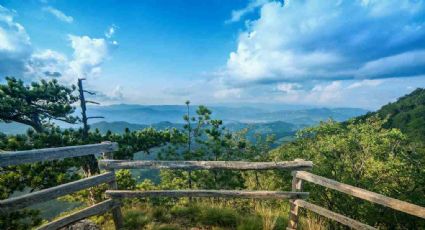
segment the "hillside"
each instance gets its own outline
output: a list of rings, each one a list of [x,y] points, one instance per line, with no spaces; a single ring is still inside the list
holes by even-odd
[[[363,121],[365,118],[377,115],[382,118],[386,118],[388,119],[385,125],[388,128],[397,128],[414,140],[423,141],[425,137],[425,89],[419,88],[411,93],[399,98],[396,102],[390,103],[384,106],[376,112],[371,112],[358,118]]]

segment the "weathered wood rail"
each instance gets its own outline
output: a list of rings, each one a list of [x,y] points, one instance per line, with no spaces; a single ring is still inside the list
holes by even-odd
[[[8,166],[19,165],[27,163],[33,163],[45,161],[60,160],[66,158],[78,157],[80,156],[95,155],[103,153],[108,153],[116,150],[118,146],[114,143],[108,142],[109,143],[92,144],[88,145],[76,146],[71,146],[55,148],[50,148],[30,150],[25,151],[5,152],[0,153],[0,167],[4,167]]]
[[[56,230],[60,228],[68,225],[80,220],[93,216],[102,214],[106,212],[115,208],[119,208],[120,204],[115,201],[111,200],[113,199],[109,199],[104,201],[71,214],[65,216],[44,225],[36,229],[39,230]]]
[[[79,191],[85,189],[105,183],[109,184],[109,189],[116,189],[116,180],[114,171],[108,171],[108,172],[68,183],[49,188],[26,194],[21,196],[0,200],[0,213],[9,213],[28,206],[50,200]],[[59,160],[67,158],[95,155],[106,154],[116,150],[118,146],[116,143],[104,142],[103,143],[86,145],[55,148],[39,149],[24,151],[10,152],[0,153],[0,167],[13,166],[28,163],[33,163],[45,161]],[[77,221],[94,215],[98,215],[109,211],[113,212],[114,221],[118,229],[122,226],[122,218],[119,204],[117,201],[107,200],[71,214],[46,224],[37,229],[57,229],[73,223]]]
[[[53,187],[47,189],[41,190],[23,195],[18,197],[11,198],[4,200],[0,200],[0,210],[3,211],[10,212],[35,204],[40,203],[60,197],[69,194],[85,189],[104,183],[108,183],[115,180],[115,175],[111,171],[106,173],[97,175],[72,182]]]
[[[182,170],[269,170],[286,170],[290,171],[299,170],[307,170],[312,168],[313,164],[311,161],[306,161],[298,159],[293,161],[271,162],[255,162],[233,161],[136,161],[114,160],[103,160],[99,161],[99,167],[109,170],[122,169],[159,169]],[[287,199],[296,200],[308,198],[308,193],[296,191],[289,192],[279,191],[256,191],[234,190],[165,190],[143,191],[107,190],[106,193],[113,199],[135,198],[156,197],[211,197],[234,198],[274,199]]]
[[[162,190],[140,191],[118,190],[107,190],[106,194],[115,199],[132,198],[160,197],[209,197],[232,198],[244,198],[267,199],[303,199],[308,197],[308,192],[292,192],[270,191],[256,191],[234,190]]]
[[[293,187],[292,191],[302,191],[302,181],[306,181],[353,196],[365,200],[378,204],[425,219],[425,208],[414,204],[392,198],[357,187],[342,183],[304,171],[293,171]],[[298,221],[298,211],[299,207],[304,208],[354,229],[376,229],[376,228],[331,211],[306,201],[297,199],[291,201],[291,212],[287,229],[297,229]]]
[[[114,160],[100,160],[99,163],[101,168],[110,169],[171,169],[194,170],[213,170],[217,169],[234,170],[271,170],[275,169],[280,170],[302,170],[311,169],[314,164],[310,161],[305,161],[301,160],[293,161],[269,162],[257,162],[235,161],[142,161],[140,160],[136,161]]]

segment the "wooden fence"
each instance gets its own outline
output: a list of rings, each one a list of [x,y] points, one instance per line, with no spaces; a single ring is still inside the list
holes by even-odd
[[[356,197],[365,200],[378,204],[425,219],[425,208],[417,205],[392,198],[356,187],[342,183],[304,171],[294,171],[293,176],[292,191],[302,191],[302,181],[306,181]],[[354,229],[377,229],[373,227],[321,207],[303,200],[296,199],[291,201],[291,209],[289,218],[288,229],[297,229],[298,221],[299,208],[304,208]]]
[[[117,143],[105,142],[100,144],[34,150],[0,153],[0,167],[54,160],[59,160],[64,158],[103,154],[103,160],[99,161],[99,167],[107,171],[97,175],[54,187],[30,193],[22,196],[0,200],[0,212],[11,212],[34,204],[43,202],[104,183],[110,184],[106,194],[111,198],[104,201],[55,220],[40,227],[37,229],[57,229],[73,223],[81,219],[111,211],[116,229],[121,229],[123,225],[120,200],[124,198],[167,197],[212,197],[235,198],[276,199],[289,199],[291,206],[289,220],[287,229],[297,229],[299,216],[299,209],[304,208],[354,229],[376,229],[373,227],[303,200],[308,197],[308,192],[302,192],[303,180],[342,192],[368,201],[389,207],[399,211],[420,217],[425,219],[425,208],[409,203],[391,198],[359,188],[345,184],[304,171],[312,168],[313,162],[301,160],[274,162],[213,161],[136,161],[114,160],[109,159],[111,152],[117,149]],[[139,191],[117,190],[114,169],[169,169],[194,170],[288,170],[293,172],[292,191],[255,191],[233,190],[165,190]]]
[[[312,168],[313,164],[311,161],[298,160],[292,161],[270,162],[255,162],[233,161],[137,161],[115,160],[102,160],[98,162],[100,167],[108,170],[123,169],[163,169],[186,170],[286,170],[290,171],[299,170],[307,170]],[[275,199],[281,199],[300,200],[308,197],[308,193],[297,191],[288,192],[282,191],[255,191],[233,190],[165,190],[143,191],[107,190],[106,194],[110,196],[113,200],[128,198],[161,197],[212,197],[235,198]]]
[[[116,189],[115,173],[109,170],[108,172],[57,186],[30,193],[24,195],[3,200],[0,200],[0,213],[9,213],[28,206],[54,199],[66,195],[104,183],[109,184],[109,189]],[[4,167],[30,163],[55,160],[59,160],[67,158],[91,155],[97,155],[104,154],[105,157],[111,152],[117,150],[117,143],[106,142],[106,143],[77,146],[31,150],[27,151],[7,152],[0,154],[0,167]],[[119,201],[110,199],[63,217],[40,227],[37,229],[58,229],[82,219],[92,216],[102,214],[109,211],[112,211],[114,222],[117,228],[122,227],[122,218]]]

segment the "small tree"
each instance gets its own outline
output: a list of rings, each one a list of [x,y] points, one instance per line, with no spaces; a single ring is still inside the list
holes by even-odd
[[[74,124],[78,121],[77,117],[71,115],[76,108],[71,105],[79,99],[72,94],[76,86],[68,87],[58,84],[57,80],[34,82],[29,86],[24,85],[24,81],[11,77],[6,77],[6,84],[2,85],[0,83],[0,121],[7,122],[16,122],[28,125],[32,127],[38,132],[43,132],[43,125],[48,124],[52,119]]]

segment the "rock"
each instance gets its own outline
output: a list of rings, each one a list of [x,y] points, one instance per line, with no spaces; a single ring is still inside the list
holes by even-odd
[[[101,228],[91,221],[86,219],[84,220],[83,220],[76,222],[75,223],[60,229],[61,230],[100,230]]]

